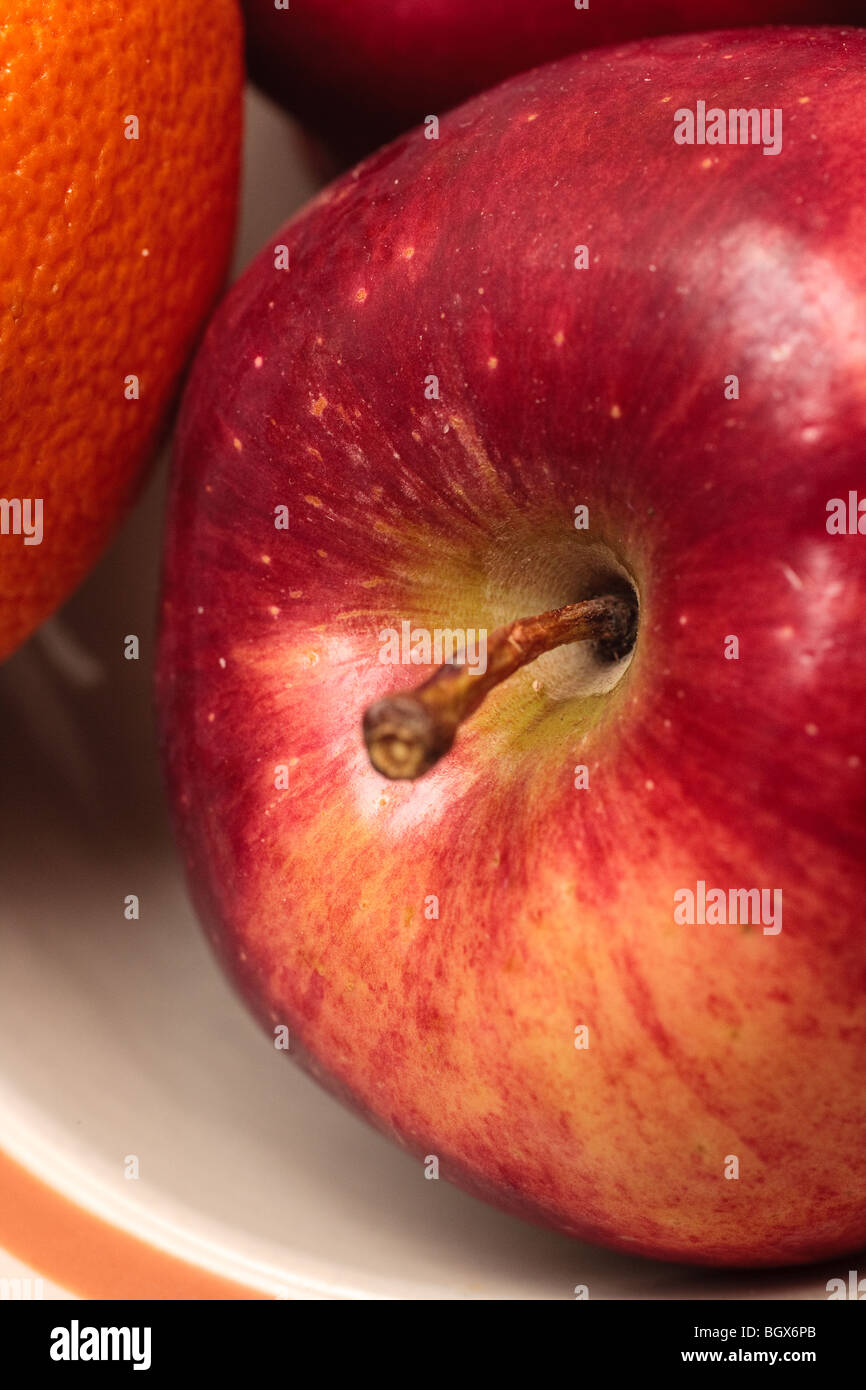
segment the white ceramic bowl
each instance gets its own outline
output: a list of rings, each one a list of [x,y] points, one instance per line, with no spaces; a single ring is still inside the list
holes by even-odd
[[[591,1298],[823,1298],[833,1268],[765,1274],[717,1274],[633,1259],[585,1246],[496,1212],[443,1183],[424,1180],[422,1168],[319,1090],[261,1035],[218,971],[193,918],[167,824],[150,716],[153,639],[164,464],[109,555],[64,612],[0,670],[0,1279],[40,1275],[44,1296],[334,1298],[571,1299],[575,1285],[588,1285]],[[240,266],[315,187],[297,130],[259,97],[250,98],[244,208],[238,259]],[[141,638],[141,660],[124,661],[123,639],[132,632]],[[126,920],[123,901],[131,893],[140,897],[140,920]]]

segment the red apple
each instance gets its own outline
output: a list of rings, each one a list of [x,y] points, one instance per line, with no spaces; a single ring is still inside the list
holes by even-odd
[[[231,292],[202,343],[180,421],[166,549],[158,695],[175,816],[197,905],[226,968],[268,1031],[284,1027],[311,1072],[421,1158],[437,1155],[442,1177],[581,1238],[668,1259],[771,1266],[848,1251],[866,1242],[866,1022],[864,736],[866,540],[857,534],[866,426],[866,31],[768,30],[655,40],[567,59],[481,96],[443,120],[438,143],[416,129],[341,179],[279,233]],[[493,629],[627,585],[640,597],[637,644],[613,661],[585,642],[563,645],[513,672],[460,727],[452,750],[418,780],[387,781],[371,767],[359,732],[363,711],[393,690],[411,690],[435,668],[382,664],[386,630]],[[768,157],[759,144],[679,144],[674,137],[697,107],[781,111],[782,150]],[[683,892],[725,894],[736,924],[683,922]],[[758,916],[736,892],[782,893],[785,915]]]
[[[830,24],[863,22],[863,0],[594,0],[581,8],[572,0],[369,0],[293,0],[287,9],[273,0],[244,0],[250,68],[261,87],[320,133],[343,155],[360,156],[431,114],[436,115],[509,76],[579,50],[649,36],[760,24]]]

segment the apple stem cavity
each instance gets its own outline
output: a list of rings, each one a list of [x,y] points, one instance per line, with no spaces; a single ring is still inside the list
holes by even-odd
[[[637,632],[637,600],[633,593],[619,593],[590,598],[528,618],[522,618],[498,629],[488,638],[486,671],[477,672],[465,664],[446,663],[417,688],[390,694],[369,705],[363,717],[363,735],[372,766],[391,780],[415,780],[431,769],[451,748],[459,726],[477,710],[490,692],[518,670],[554,648],[577,641],[594,641],[599,662],[610,663],[623,659],[633,649]]]

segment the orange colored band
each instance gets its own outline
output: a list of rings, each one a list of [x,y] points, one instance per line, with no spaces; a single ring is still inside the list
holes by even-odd
[[[143,1300],[266,1300],[270,1296],[259,1290],[228,1280],[153,1246],[100,1219],[53,1190],[0,1151],[0,1244],[12,1255],[68,1291],[88,1299]]]

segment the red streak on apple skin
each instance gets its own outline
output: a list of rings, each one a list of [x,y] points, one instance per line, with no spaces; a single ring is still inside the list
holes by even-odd
[[[866,430],[866,34],[813,31],[681,38],[586,56],[517,80],[444,119],[438,144],[413,133],[361,165],[273,239],[290,247],[291,272],[276,271],[270,247],[231,292],[208,333],[191,378],[180,425],[167,544],[158,694],[176,819],[197,904],[216,950],[268,1030],[287,1022],[298,1054],[319,1079],[419,1155],[438,1153],[443,1177],[576,1236],[664,1258],[757,1267],[851,1251],[866,1240],[862,1144],[866,1123],[864,730],[866,566],[863,538],[826,535],[826,502],[860,483]],[[362,709],[401,677],[377,661],[379,629],[396,625],[487,627],[573,600],[581,547],[572,509],[590,505],[591,534],[635,576],[642,621],[633,663],[616,689],[591,701],[573,694],[569,649],[547,656],[493,693],[441,764],[419,783],[386,783],[369,768],[358,730]],[[784,152],[675,146],[672,112],[702,99],[739,107],[754,93],[784,112]],[[707,886],[782,889],[784,929],[674,924],[673,893]],[[591,269],[573,269],[573,247],[590,246]],[[289,532],[274,531],[274,506],[290,508]],[[575,765],[590,767],[590,790],[573,789]],[[740,400],[723,399],[727,374],[740,376]],[[739,636],[740,661],[723,659],[727,635]],[[722,1178],[728,1154],[740,1158],[740,1180]],[[439,376],[440,400],[424,398],[428,375]],[[589,1050],[574,1048],[574,1028],[587,1025]],[[289,765],[289,790],[274,787],[278,766]]]
[[[659,35],[767,24],[818,24],[863,23],[860,0],[595,0],[586,10],[576,11],[571,0],[342,0],[305,0],[280,13],[271,0],[245,0],[249,58],[254,76],[268,92],[328,138],[340,150],[360,155],[432,114],[441,113],[511,75],[583,49]]]

